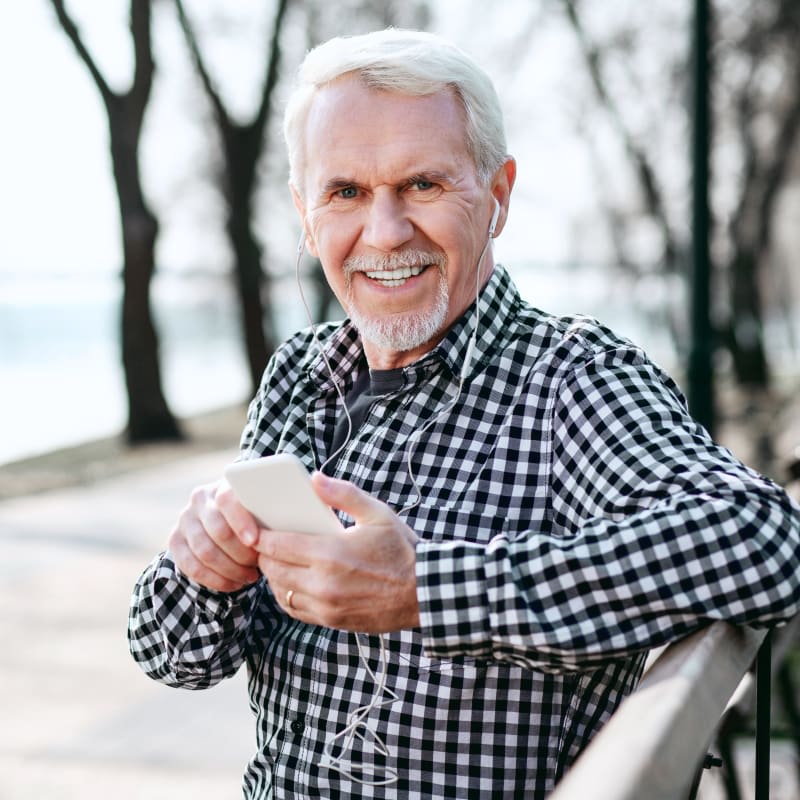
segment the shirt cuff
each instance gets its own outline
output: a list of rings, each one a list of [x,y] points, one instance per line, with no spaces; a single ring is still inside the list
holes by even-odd
[[[257,602],[260,580],[233,592],[228,593],[215,591],[207,588],[187,577],[172,560],[171,554],[167,551],[156,558],[153,567],[153,594],[173,615],[176,607],[202,622],[227,619],[233,616],[238,618],[250,616]]]
[[[416,576],[421,632],[426,656],[433,658],[448,658],[467,655],[477,658],[491,658],[492,652],[489,593],[485,567],[487,552],[486,546],[459,542],[428,542],[423,540],[416,545]]]

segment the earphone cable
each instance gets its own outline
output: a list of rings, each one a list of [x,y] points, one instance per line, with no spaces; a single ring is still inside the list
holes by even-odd
[[[301,300],[310,328],[313,337],[333,384],[347,421],[347,432],[342,443],[317,469],[321,472],[344,451],[352,436],[353,430],[352,421],[343,392],[336,378],[327,354],[319,338],[316,326],[306,298],[302,283],[300,268],[302,256],[304,252],[305,232],[301,231],[296,253],[295,276]]]
[[[476,265],[476,280],[475,307],[473,329],[468,344],[464,362],[460,371],[458,384],[454,395],[444,408],[435,414],[417,431],[410,437],[406,455],[406,468],[416,496],[414,501],[403,507],[400,513],[405,513],[417,507],[422,502],[422,493],[416,476],[414,472],[412,461],[413,455],[422,437],[437,420],[452,410],[460,399],[465,381],[469,371],[472,355],[477,341],[480,319],[481,265],[490,244],[492,236],[491,231],[484,245]]]
[[[379,786],[391,785],[399,780],[397,769],[387,766],[382,769],[386,777],[355,775],[346,762],[346,755],[356,739],[365,744],[371,744],[376,753],[390,759],[392,754],[382,737],[367,724],[367,719],[374,710],[391,705],[399,699],[397,694],[387,687],[388,661],[384,636],[379,633],[379,666],[377,675],[371,668],[358,633],[353,632],[362,665],[375,686],[370,702],[357,708],[347,716],[347,724],[325,743],[319,765],[336,771],[360,785]],[[441,411],[437,413],[409,439],[406,461],[407,472],[416,496],[415,501],[401,509],[401,513],[411,510],[421,503],[422,495],[412,464],[413,454],[423,435],[439,418],[450,411],[460,399],[479,331],[481,282],[480,268],[491,241],[493,230],[493,224],[476,264],[475,307],[473,329],[468,344],[455,395]],[[300,271],[301,260],[304,251],[305,235],[303,230],[297,246],[295,273],[301,299],[313,337],[333,383],[347,420],[347,432],[343,442],[319,467],[320,472],[341,453],[349,443],[353,433],[352,421],[343,391],[336,380],[334,372],[320,339],[303,289]],[[340,750],[339,756],[333,753],[338,746]]]
[[[392,754],[381,736],[367,725],[367,717],[376,709],[393,703],[400,698],[386,686],[388,672],[385,640],[383,634],[379,634],[379,674],[372,670],[358,634],[353,632],[362,666],[376,686],[370,702],[358,707],[348,717],[347,724],[325,744],[319,765],[336,771],[360,785],[379,786],[391,785],[399,780],[398,771],[388,766],[384,768],[385,778],[375,776],[371,778],[354,774],[346,765],[345,757],[356,738],[365,743],[371,742],[376,753],[390,759]],[[318,469],[322,472],[327,465],[336,459],[349,443],[353,433],[352,421],[343,391],[337,381],[329,359],[320,339],[303,289],[300,270],[301,261],[304,250],[305,232],[301,231],[296,253],[295,275],[301,299],[313,337],[332,381],[347,420],[347,432],[343,442],[323,463]],[[333,754],[338,742],[341,751],[338,756]]]

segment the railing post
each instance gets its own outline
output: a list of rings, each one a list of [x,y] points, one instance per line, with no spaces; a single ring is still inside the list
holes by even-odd
[[[755,800],[769,800],[770,776],[771,714],[771,657],[772,631],[770,630],[759,648],[756,661],[756,721]]]
[[[692,237],[691,264],[691,344],[688,362],[688,401],[693,417],[713,435],[714,429],[714,371],[713,367],[714,339],[710,314],[711,269],[710,238],[711,218],[709,204],[709,155],[711,135],[710,104],[710,0],[695,0],[692,30],[693,89],[692,110]]]

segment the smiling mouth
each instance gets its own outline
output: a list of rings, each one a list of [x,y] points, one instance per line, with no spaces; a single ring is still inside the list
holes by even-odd
[[[365,271],[365,275],[369,278],[388,288],[398,287],[404,285],[409,279],[417,276],[427,269],[429,264],[417,266],[406,266],[388,270],[381,270]]]

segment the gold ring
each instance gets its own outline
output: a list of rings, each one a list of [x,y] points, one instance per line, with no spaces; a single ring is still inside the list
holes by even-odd
[[[286,592],[285,601],[288,608],[293,608],[292,599],[295,591],[291,589]]]

